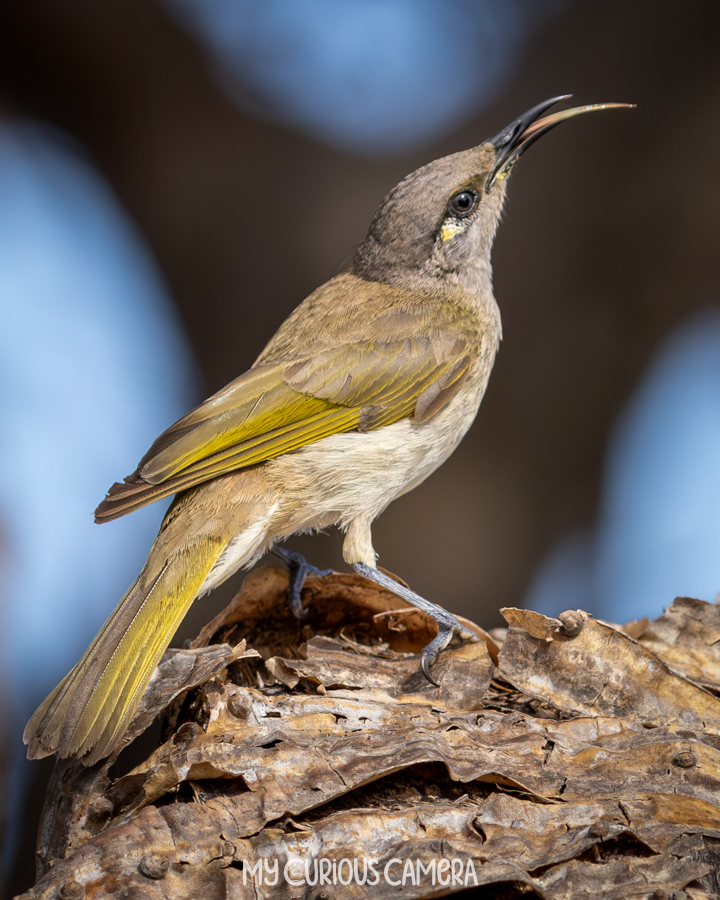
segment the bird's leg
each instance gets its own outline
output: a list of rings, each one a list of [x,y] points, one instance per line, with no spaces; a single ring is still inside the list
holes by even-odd
[[[463,627],[454,615],[443,608],[427,600],[408,588],[397,582],[377,569],[362,563],[354,563],[353,568],[360,575],[394,593],[422,611],[438,624],[438,635],[421,650],[420,661],[421,670],[428,681],[438,687],[440,686],[430,673],[430,668],[436,661],[441,651],[449,645],[454,635],[458,635],[465,639],[478,640],[477,635]]]
[[[277,546],[272,549],[273,554],[282,560],[288,567],[290,579],[286,599],[287,605],[295,617],[301,621],[307,618],[307,611],[302,605],[301,593],[306,579],[309,575],[322,577],[332,574],[332,569],[322,570],[308,563],[301,554]]]

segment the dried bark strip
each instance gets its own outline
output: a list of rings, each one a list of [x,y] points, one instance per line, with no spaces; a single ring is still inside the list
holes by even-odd
[[[720,699],[671,671],[670,667],[657,655],[613,626],[587,617],[580,633],[571,638],[553,630],[553,620],[548,619],[547,638],[538,638],[522,627],[525,610],[512,610],[511,619],[517,623],[510,628],[499,658],[499,671],[509,682],[532,696],[542,699],[567,712],[584,715],[613,715],[650,723],[653,727],[660,723],[675,722],[720,736]],[[539,614],[532,612],[532,626],[536,631]]]
[[[682,597],[675,600],[665,613],[648,626],[639,639],[642,644],[663,659],[673,671],[711,690],[720,691],[720,607],[700,600]]]

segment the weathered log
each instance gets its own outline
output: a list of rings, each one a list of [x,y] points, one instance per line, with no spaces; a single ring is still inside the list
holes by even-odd
[[[430,686],[419,671],[415,654],[435,634],[435,624],[388,593],[350,574],[308,579],[303,596],[310,616],[299,624],[285,608],[286,573],[271,568],[252,573],[231,605],[206,627],[188,650],[167,653],[127,734],[130,741],[158,714],[164,714],[164,742],[141,765],[111,781],[111,759],[87,768],[76,762],[59,763],[49,792],[39,840],[39,880],[24,898],[249,898],[440,897],[477,885],[484,897],[534,896],[562,900],[595,894],[610,898],[720,898],[720,613],[717,606],[681,598],[658,620],[623,630],[574,610],[553,620],[525,610],[504,610],[510,629],[492,636],[468,622],[480,640],[451,647],[433,669],[441,687]]]

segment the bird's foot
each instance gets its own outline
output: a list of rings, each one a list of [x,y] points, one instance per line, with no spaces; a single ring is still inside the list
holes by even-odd
[[[290,577],[286,600],[289,609],[298,620],[303,622],[307,617],[308,613],[302,604],[302,591],[306,578],[310,575],[322,577],[332,574],[332,569],[322,570],[308,563],[302,555],[282,547],[273,547],[272,552],[287,565]]]
[[[465,640],[478,640],[477,635],[462,626],[455,616],[443,608],[427,600],[405,586],[400,584],[377,569],[357,562],[353,567],[358,574],[396,594],[432,618],[438,624],[438,635],[420,652],[420,667],[427,680],[439,688],[438,682],[431,675],[430,668],[436,661],[441,651],[445,649],[456,634]]]

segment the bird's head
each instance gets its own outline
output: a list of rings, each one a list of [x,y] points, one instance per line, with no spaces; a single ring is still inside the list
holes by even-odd
[[[357,249],[352,268],[355,273],[372,280],[412,287],[427,279],[443,278],[461,283],[474,281],[483,271],[489,277],[490,250],[502,209],[507,177],[518,159],[537,139],[562,121],[588,111],[632,106],[628,104],[599,104],[573,108],[543,116],[548,109],[570,95],[564,95],[540,103],[519,117],[496,135],[478,146],[434,161],[407,176],[387,196],[375,214],[366,237]]]

